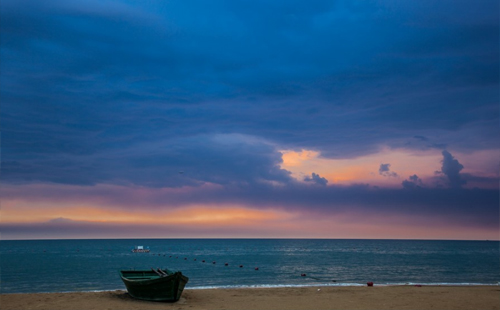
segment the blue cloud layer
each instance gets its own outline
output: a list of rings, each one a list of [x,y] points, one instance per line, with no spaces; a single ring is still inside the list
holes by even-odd
[[[300,187],[280,165],[280,149],[311,149],[320,151],[323,157],[348,158],[376,152],[380,146],[461,151],[498,150],[499,1],[404,1],[317,1],[310,3],[299,1],[187,1],[181,2],[143,1],[1,1],[1,73],[0,77],[2,148],[2,181],[6,183],[49,182],[88,185],[101,183],[158,187],[196,186],[207,182],[236,187],[242,198],[257,195],[271,199],[272,184],[286,185],[307,197],[316,187]],[[461,174],[450,152],[444,151],[443,172],[452,187],[464,193],[473,193],[459,188],[468,179],[480,180],[477,176]],[[310,181],[326,185],[325,179],[313,174]],[[422,184],[409,180],[405,187],[418,189]],[[429,192],[429,200],[449,199]],[[399,190],[398,195],[410,195],[410,191]],[[380,173],[390,174],[388,165]]]

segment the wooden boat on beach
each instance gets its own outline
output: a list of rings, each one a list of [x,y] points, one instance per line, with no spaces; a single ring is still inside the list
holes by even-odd
[[[129,294],[133,297],[139,299],[151,301],[168,301],[173,302],[178,301],[189,279],[179,271],[175,272],[165,269],[152,269],[150,270],[123,270],[119,271],[120,276],[126,287]]]

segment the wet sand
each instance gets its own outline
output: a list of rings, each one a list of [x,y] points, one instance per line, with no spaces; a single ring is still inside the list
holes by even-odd
[[[262,288],[185,290],[180,300],[176,303],[150,302],[133,299],[124,291],[57,293],[25,294],[0,294],[0,308],[4,310],[28,310],[32,309],[45,310],[71,309],[76,310],[111,310],[174,309],[179,310],[188,309],[193,310],[230,309],[234,310],[247,309],[257,310],[262,309],[285,309],[289,310],[302,309],[320,310],[325,309],[500,309],[500,286],[397,286],[375,287],[312,287],[290,288]]]

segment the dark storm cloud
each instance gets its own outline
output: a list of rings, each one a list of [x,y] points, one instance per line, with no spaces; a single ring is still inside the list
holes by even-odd
[[[325,178],[320,176],[320,175],[313,172],[311,176],[312,177],[306,176],[304,179],[305,182],[312,182],[319,185],[326,186],[328,182],[329,181]]]
[[[12,182],[21,183],[36,181],[70,184],[91,185],[98,183],[104,183],[158,187],[198,186],[206,182],[224,185],[241,183],[248,184],[273,181],[286,184],[291,181],[290,173],[278,167],[282,162],[281,153],[277,152],[272,145],[252,137],[230,134],[220,134],[218,135],[203,135],[184,137],[172,137],[162,141],[137,143],[132,147],[108,148],[103,153],[78,156],[53,155],[47,158],[32,158],[21,164],[16,161],[5,162],[3,168],[3,178]]]
[[[467,183],[461,176],[460,171],[465,167],[457,161],[448,151],[444,150],[442,153],[443,157],[441,170],[443,174],[447,177],[450,186],[454,188],[459,188]]]
[[[402,184],[403,188],[408,189],[413,189],[420,188],[423,186],[423,182],[416,174],[411,176],[408,179],[403,181]]]
[[[380,164],[379,171],[378,170],[379,174],[380,175],[388,177],[397,177],[398,175],[397,173],[390,171],[390,166],[392,166],[388,163],[389,164]]]
[[[126,147],[143,140],[160,141],[164,136],[200,134],[209,131],[245,134],[267,138],[289,148],[305,147],[321,150],[324,157],[344,158],[375,152],[379,143],[398,147],[403,140],[415,136],[426,136],[429,130],[442,132],[451,141],[434,141],[438,144],[450,143],[453,149],[489,148],[498,134],[497,92],[498,74],[498,5],[497,1],[431,3],[419,1],[397,4],[390,2],[369,3],[303,2],[212,2],[194,1],[175,5],[161,1],[144,2],[54,1],[2,1],[2,75],[1,79],[3,156],[8,160],[20,160],[23,156],[46,157],[56,153],[71,156],[99,153],[111,147]],[[466,126],[475,126],[474,136],[470,134]],[[451,142],[458,134],[462,143]],[[479,132],[484,138],[480,140],[473,138]]]
[[[88,185],[101,184],[136,185],[158,187],[199,186],[207,182],[253,191],[273,192],[265,184],[269,182],[296,186],[287,171],[279,168],[281,161],[280,149],[312,149],[320,151],[323,157],[349,158],[379,151],[380,145],[416,148],[446,146],[454,150],[496,149],[498,134],[498,5],[497,1],[457,2],[333,2],[205,1],[170,3],[164,1],[134,2],[69,1],[2,1],[1,24],[2,33],[1,58],[2,181],[8,183],[45,182]],[[443,169],[453,186],[460,184],[452,167]],[[323,178],[310,179],[323,184]],[[410,139],[420,143],[407,144]]]

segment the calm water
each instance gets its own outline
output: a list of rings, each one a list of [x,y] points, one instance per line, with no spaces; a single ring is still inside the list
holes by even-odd
[[[120,269],[148,269],[152,267],[161,267],[181,271],[190,278],[187,288],[259,286],[357,285],[362,285],[369,281],[379,284],[496,284],[500,281],[500,266],[499,241],[429,241],[407,240],[325,240],[253,239],[171,239],[131,240],[120,239],[116,240],[54,240],[32,241],[0,241],[1,293],[83,291],[126,289],[117,274]],[[150,246],[151,253],[132,253],[131,249],[136,245]]]

